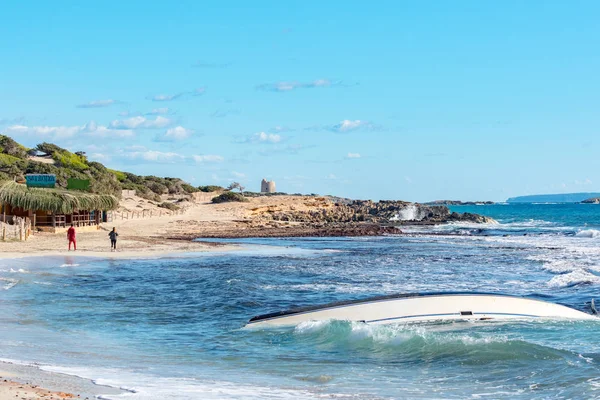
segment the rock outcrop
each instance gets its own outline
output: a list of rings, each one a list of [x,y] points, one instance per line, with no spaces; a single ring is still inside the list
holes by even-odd
[[[595,197],[597,198],[590,198],[582,201],[582,203],[587,204],[600,204],[600,197]]]
[[[461,213],[451,212],[446,206],[433,206],[401,201],[382,201],[378,202],[368,201],[352,201],[345,203],[337,202],[328,207],[312,210],[296,211],[292,210],[267,212],[262,214],[262,218],[277,221],[295,222],[315,224],[332,223],[358,223],[362,222],[382,224],[396,224],[401,225],[412,224],[436,224],[452,222],[495,223],[493,219],[473,213]]]

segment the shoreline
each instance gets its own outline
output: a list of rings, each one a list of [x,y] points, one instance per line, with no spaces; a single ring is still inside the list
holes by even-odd
[[[78,251],[68,251],[66,235],[58,234],[36,233],[24,242],[0,241],[0,260],[48,257],[64,257],[67,263],[72,263],[75,258],[113,259],[117,260],[161,258],[216,254],[232,251],[243,250],[243,245],[218,241],[217,239],[329,237],[370,237],[388,235],[402,235],[402,224],[387,224],[376,222],[353,222],[276,220],[270,217],[272,213],[286,213],[295,211],[320,214],[335,206],[331,203],[308,197],[266,197],[253,199],[248,203],[194,203],[184,214],[163,216],[151,218],[123,219],[102,224],[96,232],[77,232]],[[45,370],[43,365],[0,359],[0,400],[17,399],[52,399],[95,398],[100,395],[121,394],[125,391],[115,388],[96,385],[91,379]],[[136,197],[122,199],[122,209],[136,210],[144,201]],[[119,234],[117,252],[111,252],[108,233],[114,226]],[[435,225],[430,223],[417,223],[413,225]]]
[[[65,373],[44,370],[45,365],[9,360],[0,360],[0,400],[12,400],[16,399],[39,400],[45,399],[50,400],[93,399],[105,395],[118,395],[128,392],[111,386],[97,384],[91,379]]]
[[[171,249],[165,249],[153,250],[149,249],[137,250],[119,250],[115,252],[81,249],[76,251],[60,250],[47,250],[28,252],[4,252],[0,253],[0,260],[46,257],[85,257],[101,259],[146,259],[179,256],[207,253],[217,253],[233,251],[241,249],[239,245],[215,242],[190,241],[188,246],[175,246]]]

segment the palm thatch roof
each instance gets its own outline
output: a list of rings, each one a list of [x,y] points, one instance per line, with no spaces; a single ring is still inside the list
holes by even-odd
[[[53,212],[57,214],[70,214],[82,210],[101,210],[103,211],[115,209],[119,203],[118,199],[112,195],[104,195],[59,189],[35,188],[29,188],[25,185],[10,181],[0,181],[0,204],[4,203],[9,205],[27,210],[43,210]]]

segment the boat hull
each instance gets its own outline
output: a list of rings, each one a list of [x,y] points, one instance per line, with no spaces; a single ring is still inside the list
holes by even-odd
[[[562,305],[535,299],[515,296],[492,294],[462,293],[460,294],[432,294],[398,295],[350,302],[334,303],[318,307],[303,308],[258,316],[251,319],[245,327],[269,327],[292,326],[308,321],[337,320],[358,321],[371,324],[382,324],[458,320],[491,320],[526,319],[537,318],[590,320],[598,317]]]

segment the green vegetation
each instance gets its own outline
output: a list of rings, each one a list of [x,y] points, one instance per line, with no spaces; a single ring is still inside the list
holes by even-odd
[[[57,181],[57,188],[67,188],[67,179],[72,178],[90,181],[89,193],[109,194],[120,198],[122,189],[135,190],[139,196],[158,203],[162,202],[161,195],[184,195],[202,191],[215,191],[224,189],[218,186],[205,186],[197,188],[177,178],[162,178],[154,176],[141,176],[126,172],[106,168],[102,163],[89,161],[84,152],[77,152],[73,153],[52,143],[42,143],[30,150],[18,143],[8,136],[0,135],[0,181],[17,179],[22,180],[26,174],[55,174]],[[36,155],[41,154],[51,157],[54,163],[50,164],[32,161],[27,156]]]
[[[20,159],[11,155],[5,154],[0,153],[0,166],[5,165],[13,165],[20,161]]]
[[[119,182],[122,182],[126,180],[127,179],[127,175],[123,172],[111,169],[106,169],[110,172],[115,175],[115,176]]]
[[[223,187],[214,185],[209,185],[207,186],[200,186],[198,187],[199,191],[204,192],[218,192],[226,190]]]
[[[214,203],[235,202],[248,202],[249,200],[241,194],[228,191],[229,192],[225,192],[220,195],[213,198],[212,201]]]
[[[10,155],[21,159],[26,158],[28,150],[27,148],[21,145],[8,136],[0,135],[0,153]]]

